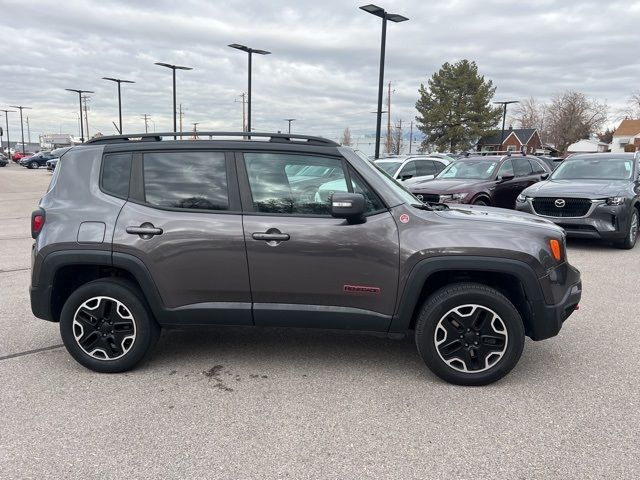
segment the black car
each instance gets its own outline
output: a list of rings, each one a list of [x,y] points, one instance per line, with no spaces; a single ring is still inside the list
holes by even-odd
[[[51,159],[56,158],[51,152],[39,152],[30,157],[23,158],[18,162],[20,165],[30,169],[36,169],[43,166],[46,166],[46,162]]]
[[[6,167],[9,162],[7,157],[2,153],[0,153],[0,167]]]
[[[576,155],[566,159],[553,173],[548,180],[534,185],[524,190],[517,199],[516,208],[551,220],[565,229],[567,235],[575,237],[598,238],[611,241],[620,248],[630,249],[634,247],[637,238],[640,207],[640,182],[638,168],[640,152],[634,153],[604,153]]]

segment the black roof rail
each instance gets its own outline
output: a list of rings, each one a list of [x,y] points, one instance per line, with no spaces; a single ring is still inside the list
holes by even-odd
[[[242,137],[241,140],[249,140],[253,137],[268,138],[270,142],[279,143],[301,143],[309,145],[334,146],[341,145],[329,139],[321,137],[293,134],[254,132],[217,132],[199,131],[194,134],[198,136],[197,140],[201,140],[214,139],[211,137]],[[163,137],[192,137],[194,132],[171,132],[155,133],[130,134],[125,135],[103,136],[89,140],[84,143],[93,145],[100,144],[120,143],[132,141],[135,142],[162,141]],[[180,140],[194,140],[180,138]]]

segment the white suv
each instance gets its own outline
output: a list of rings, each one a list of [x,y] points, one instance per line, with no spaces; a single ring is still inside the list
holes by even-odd
[[[433,178],[448,165],[451,161],[443,158],[428,156],[410,156],[406,157],[398,157],[376,160],[374,163],[393,178],[400,181],[404,181],[410,179],[428,180]]]

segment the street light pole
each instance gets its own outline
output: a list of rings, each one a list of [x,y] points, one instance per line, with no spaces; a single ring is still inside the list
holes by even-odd
[[[247,96],[248,100],[247,127],[247,132],[251,132],[251,116],[252,110],[251,106],[252,92],[252,54],[254,53],[262,55],[267,55],[272,53],[269,51],[251,48],[244,45],[234,44],[227,45],[232,48],[240,50],[248,53],[248,89]]]
[[[116,82],[118,86],[118,101],[119,123],[119,132],[122,136],[123,131],[122,122],[122,117],[121,94],[121,83],[136,83],[133,81],[125,80],[116,78],[106,77],[102,77],[102,79],[110,81]]]
[[[297,120],[294,118],[290,118],[286,119],[283,119],[288,122],[288,132],[290,135],[291,131],[291,122]]]
[[[9,130],[8,117],[8,113],[15,113],[15,111],[4,109],[6,110],[0,110],[1,111],[5,113],[6,124],[7,140],[7,153],[8,157],[11,157],[10,150],[10,141]]]
[[[383,89],[384,79],[385,52],[386,48],[386,36],[387,20],[397,23],[403,22],[409,20],[408,18],[398,14],[391,14],[387,12],[382,8],[372,4],[359,7],[359,8],[382,19],[382,30],[379,75],[378,98],[376,129],[375,159],[379,159],[381,130],[382,110]]]
[[[15,108],[19,109],[20,113],[21,132],[22,150],[23,156],[25,153],[24,132],[23,115],[22,111],[24,110],[22,109],[31,109],[31,107],[21,106],[10,106],[10,108]]]
[[[503,117],[502,126],[501,130],[500,143],[498,147],[499,152],[502,147],[502,146],[504,139],[505,125],[507,106],[508,104],[519,103],[519,101],[504,101],[500,102],[493,102],[494,104],[503,105]]]
[[[176,70],[192,70],[192,67],[181,66],[160,62],[155,62],[155,65],[161,66],[172,69],[173,77],[173,131],[177,133],[177,113],[176,92]],[[174,141],[178,137],[174,135]]]
[[[80,129],[81,137],[80,139],[81,143],[84,143],[84,129],[82,121],[82,94],[85,93],[95,93],[92,91],[87,91],[76,89],[65,89],[65,90],[78,93],[79,99],[80,122]]]

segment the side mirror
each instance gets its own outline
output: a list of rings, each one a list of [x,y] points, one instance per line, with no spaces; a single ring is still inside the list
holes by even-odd
[[[511,174],[506,174],[508,175],[502,175],[499,179],[500,181],[505,182],[511,180],[515,178],[515,175]]]
[[[549,173],[544,173],[546,174],[542,174],[541,177],[542,180],[545,180],[549,178]]]
[[[331,215],[335,218],[342,218],[346,219],[351,223],[358,223],[364,221],[365,201],[363,194],[353,193],[348,193],[336,192],[330,197],[331,207]]]
[[[405,174],[400,176],[400,180],[403,181],[407,180],[413,177],[413,175],[409,174]]]

